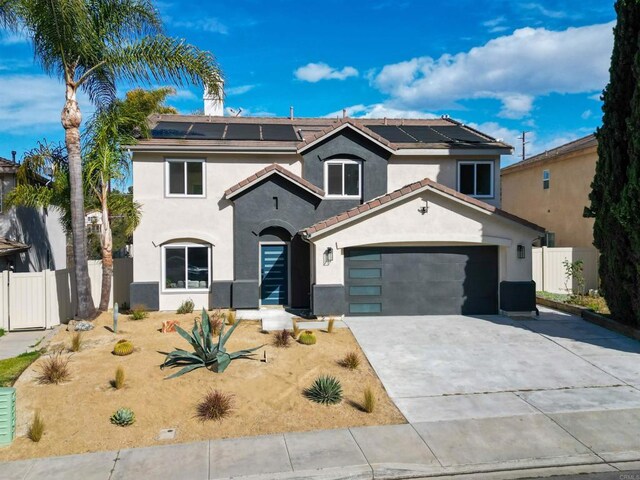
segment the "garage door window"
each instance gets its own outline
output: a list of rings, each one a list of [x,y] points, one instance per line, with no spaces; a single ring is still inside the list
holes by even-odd
[[[363,285],[361,286],[351,286],[349,289],[349,296],[377,296],[381,295],[381,286],[371,286]]]
[[[381,278],[381,268],[349,268],[349,278]]]
[[[361,314],[374,313],[381,313],[381,303],[350,303],[349,306],[350,313],[357,313]]]
[[[490,198],[494,196],[493,173],[493,161],[478,161],[474,162],[458,162],[458,189],[461,193],[475,197],[482,198]]]

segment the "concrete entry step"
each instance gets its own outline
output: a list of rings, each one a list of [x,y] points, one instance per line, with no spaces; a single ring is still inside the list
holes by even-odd
[[[258,320],[262,322],[262,331],[276,331],[285,329],[289,330],[293,330],[293,321],[294,317],[298,322],[306,321],[301,315],[307,316],[308,312],[300,310],[286,310],[282,308],[263,308],[259,309],[244,309],[236,311],[236,318],[247,320]]]

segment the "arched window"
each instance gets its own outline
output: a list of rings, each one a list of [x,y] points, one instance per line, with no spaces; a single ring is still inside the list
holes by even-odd
[[[163,289],[169,291],[177,291],[181,290],[194,291],[208,291],[211,280],[211,247],[207,245],[195,243],[170,243],[162,246],[162,255]]]

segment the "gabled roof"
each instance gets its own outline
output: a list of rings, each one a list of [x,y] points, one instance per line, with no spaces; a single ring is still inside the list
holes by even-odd
[[[532,229],[544,232],[544,228],[477,199],[463,194],[451,188],[445,186],[427,178],[405,186],[401,188],[376,198],[351,209],[322,221],[302,230],[301,233],[308,238],[336,225],[347,223],[355,219],[372,213],[384,207],[389,203],[417,191],[431,190],[453,198],[469,205],[499,216]]]
[[[324,191],[311,183],[290,171],[279,165],[274,163],[234,185],[225,191],[225,197],[228,199],[232,198],[259,182],[272,175],[276,174],[281,176],[287,180],[293,182],[303,189],[320,198],[324,198]]]
[[[554,160],[570,154],[576,152],[593,148],[597,148],[598,143],[594,133],[586,136],[560,146],[537,155],[528,158],[524,160],[503,168],[501,172],[505,173],[526,168],[530,166],[550,160]]]
[[[298,145],[298,153],[302,153],[323,140],[337,133],[346,128],[352,129],[370,140],[388,152],[393,153],[398,147],[381,136],[375,133],[357,120],[349,118],[344,118],[336,122],[330,126],[320,131],[306,139]]]
[[[0,237],[0,257],[22,252],[28,250],[31,246],[20,242],[14,241],[9,240],[3,237]]]
[[[18,165],[15,163],[5,158],[1,157],[0,158],[0,173],[14,173],[18,170]]]

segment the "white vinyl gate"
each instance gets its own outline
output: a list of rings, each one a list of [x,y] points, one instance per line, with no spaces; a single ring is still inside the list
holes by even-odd
[[[73,317],[75,311],[74,284],[75,279],[72,273],[65,269],[64,270],[21,273],[0,272],[0,328],[7,330],[46,329],[65,322]],[[115,301],[120,304],[129,303],[129,286],[133,279],[132,258],[114,259],[114,273],[109,305]],[[94,301],[97,307],[100,300],[101,276],[101,261],[89,261],[89,273]]]

